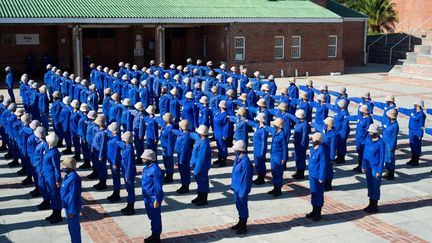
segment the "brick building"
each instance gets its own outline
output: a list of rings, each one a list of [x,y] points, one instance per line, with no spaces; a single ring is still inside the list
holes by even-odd
[[[364,63],[365,53],[365,32],[368,18],[331,0],[162,0],[158,1],[148,0],[97,0],[93,1],[73,0],[54,0],[50,1],[36,0],[1,0],[0,11],[0,66],[11,65],[22,73],[31,67],[40,69],[45,65],[42,56],[52,60],[54,64],[78,74],[82,73],[83,59],[89,55],[91,62],[113,67],[121,60],[143,66],[153,59],[166,63],[183,64],[187,57],[226,63],[230,65],[243,65],[252,71],[260,70],[265,74],[273,73],[278,76],[283,72],[285,76],[293,76],[296,69],[299,75],[310,74],[326,74],[330,72],[343,72],[345,65],[360,65]]]
[[[391,0],[391,2],[395,4],[395,9],[397,12],[400,24],[397,24],[395,32],[400,32],[400,31],[409,33],[412,30],[418,28],[422,30],[432,29],[432,0]],[[422,33],[418,32],[412,34],[417,36]]]

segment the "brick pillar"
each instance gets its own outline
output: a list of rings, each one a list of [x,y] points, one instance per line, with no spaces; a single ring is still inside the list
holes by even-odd
[[[71,41],[69,37],[69,28],[65,25],[59,25],[61,26],[57,26],[57,38],[58,56],[57,58],[58,62],[58,66],[63,69],[69,69],[69,71],[72,67],[70,62],[71,58],[70,59],[71,51]]]
[[[327,6],[327,0],[310,0],[313,2],[321,6],[326,8]]]

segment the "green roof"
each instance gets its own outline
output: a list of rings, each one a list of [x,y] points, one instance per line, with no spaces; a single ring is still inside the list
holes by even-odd
[[[115,22],[114,19],[129,19],[129,23],[135,22],[140,23],[144,22],[157,21],[156,23],[173,22],[173,19],[191,23],[199,20],[221,22],[253,22],[252,19],[262,22],[274,20],[282,22],[293,20],[299,21],[312,19],[316,22],[328,20],[342,20],[339,15],[308,0],[280,0],[276,1],[260,0],[0,0],[0,23],[14,22],[12,20],[30,18],[38,24],[40,19],[48,20],[48,22],[77,22],[78,19],[90,22],[96,19],[100,22]]]
[[[344,18],[367,18],[369,17],[357,11],[345,6],[342,4],[332,0],[328,0],[327,7],[329,10],[335,13]]]

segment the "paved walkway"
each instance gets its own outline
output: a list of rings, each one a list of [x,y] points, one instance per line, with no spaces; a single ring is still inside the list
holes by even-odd
[[[420,167],[408,168],[404,163],[411,156],[407,137],[407,117],[402,114],[399,118],[401,130],[397,154],[397,166],[396,179],[392,181],[383,181],[380,205],[380,213],[371,216],[364,213],[361,209],[368,203],[365,176],[351,172],[357,158],[355,151],[353,128],[349,143],[347,161],[345,165],[335,166],[334,190],[325,194],[325,205],[323,209],[323,220],[317,223],[303,217],[311,208],[309,201],[308,180],[297,182],[290,179],[293,172],[292,149],[290,149],[289,169],[285,173],[285,184],[282,196],[276,199],[269,196],[266,192],[272,188],[270,182],[262,186],[254,186],[251,193],[249,206],[250,214],[248,234],[240,237],[227,228],[237,221],[237,215],[233,201],[233,195],[229,189],[231,168],[211,168],[210,173],[210,183],[209,206],[198,208],[190,203],[196,192],[195,182],[191,186],[191,194],[178,196],[175,191],[180,185],[178,173],[174,175],[175,183],[163,186],[166,194],[162,208],[162,215],[164,232],[162,236],[166,242],[211,242],[215,241],[234,242],[345,242],[349,241],[364,242],[432,242],[432,176],[431,172],[432,148],[432,136],[425,135],[424,152]],[[20,186],[21,178],[16,175],[16,169],[10,169],[0,153],[0,242],[69,242],[66,222],[53,226],[46,223],[44,219],[50,213],[46,211],[37,211],[35,206],[42,200],[30,198],[28,192],[33,188]],[[83,180],[83,191],[84,207],[82,211],[82,232],[83,242],[142,242],[144,237],[150,234],[150,227],[141,196],[139,175],[136,180],[137,210],[135,216],[123,216],[119,210],[125,206],[126,191],[122,190],[122,202],[111,204],[105,199],[111,192],[95,192],[92,187],[95,181]],[[432,105],[432,89],[387,81],[386,66],[370,66],[346,70],[348,74],[340,76],[328,76],[310,77],[318,88],[323,82],[335,91],[344,85],[351,96],[358,96],[366,91],[370,91],[373,99],[382,101],[387,94],[394,94],[399,107],[412,107],[412,103],[418,98],[424,99],[427,107]],[[279,87],[287,84],[287,79],[277,80]],[[85,176],[90,172],[79,170],[80,176]],[[432,127],[432,119],[428,116],[427,126]],[[349,108],[352,113],[357,109],[354,104]],[[299,84],[305,83],[305,79],[298,79]],[[109,183],[109,191],[113,187]],[[267,179],[271,179],[270,173]]]

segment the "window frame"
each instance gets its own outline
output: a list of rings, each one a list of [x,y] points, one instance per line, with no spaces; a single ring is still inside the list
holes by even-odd
[[[302,36],[297,35],[295,36],[291,36],[291,59],[300,59],[301,57],[302,41]],[[293,56],[293,48],[298,48],[298,56]],[[299,39],[299,43],[298,45],[294,45],[293,42],[294,37]]]
[[[283,60],[285,57],[285,53],[284,55],[285,49],[285,36],[275,36],[274,50],[275,50],[274,54],[274,59],[279,60]],[[282,50],[282,56],[276,56],[277,51],[275,51],[279,49],[280,47]],[[277,45],[276,41],[279,37],[280,39],[281,37],[282,41],[281,45]]]
[[[336,35],[329,35],[328,40],[328,47],[327,52],[328,52],[327,54],[329,58],[336,58],[338,53],[338,36]],[[334,56],[331,56],[330,53],[330,48],[333,47],[335,48]],[[332,38],[332,36],[336,40],[334,45],[333,46],[330,42],[330,38]]]
[[[246,56],[245,50],[246,50],[245,36],[235,36],[234,39],[234,60],[237,61],[244,61]],[[236,42],[238,39],[242,39],[243,41],[243,45],[242,47],[238,47],[236,46]],[[237,56],[236,52],[239,48],[240,49],[242,50],[242,54],[243,54],[241,59],[238,59]]]

